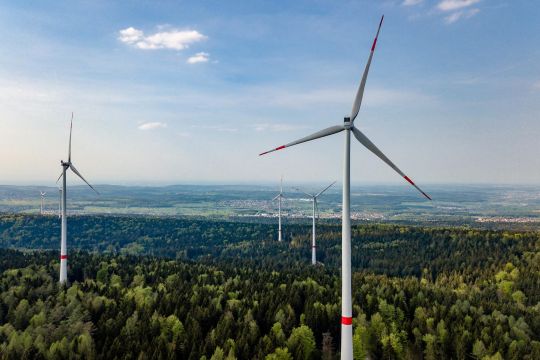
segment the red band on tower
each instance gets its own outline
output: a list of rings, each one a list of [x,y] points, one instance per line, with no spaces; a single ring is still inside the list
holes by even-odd
[[[341,323],[344,325],[352,325],[352,317],[348,317],[342,316],[341,319]]]
[[[68,256],[66,255],[61,255],[60,258],[62,260],[64,260],[68,258]]]

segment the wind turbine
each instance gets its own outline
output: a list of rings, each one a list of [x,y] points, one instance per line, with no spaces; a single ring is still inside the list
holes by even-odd
[[[351,230],[350,207],[350,134],[352,133],[360,143],[382,160],[419,191],[428,199],[432,199],[424,192],[392,162],[358,129],[354,125],[354,121],[359,113],[369,70],[372,59],[376,46],[379,33],[383,22],[384,15],[380,21],[378,28],[362,78],[354,100],[352,110],[350,116],[345,117],[343,124],[330,127],[305,137],[260,154],[261,155],[293,146],[302,143],[335,134],[344,131],[345,137],[343,179],[342,229],[342,266],[341,270],[342,278],[342,306],[341,329],[341,359],[349,360],[353,358],[352,333],[352,301],[351,278]]]
[[[278,200],[278,241],[280,242],[282,241],[282,237],[281,212],[281,202],[283,197],[284,199],[283,193],[282,182],[282,178],[281,176],[280,187],[280,192],[277,196],[272,199],[272,201]]]
[[[300,191],[312,199],[312,265],[316,265],[317,261],[316,260],[316,211],[317,213],[317,218],[319,213],[318,207],[317,198],[333,185],[335,184],[335,181],[329,185],[321,191],[316,194],[311,194],[300,190],[300,189],[296,188],[296,190]]]
[[[62,178],[61,201],[61,243],[60,266],[60,279],[59,281],[62,285],[67,283],[67,222],[66,199],[66,173],[69,168],[88,185],[93,190],[99,195],[92,185],[89,184],[74,166],[71,160],[71,146],[72,128],[73,112],[72,114],[70,128],[68,155],[68,161],[66,162],[61,160],[62,172],[57,181],[57,182]]]
[[[40,213],[42,216],[43,214],[44,202],[44,198],[46,194],[46,192],[44,192],[40,191],[41,198]]]

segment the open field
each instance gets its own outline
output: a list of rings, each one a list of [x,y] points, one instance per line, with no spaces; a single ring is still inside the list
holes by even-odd
[[[540,187],[528,186],[518,186],[470,185],[428,186],[427,189],[434,198],[433,202],[425,202],[417,193],[405,186],[356,186],[352,188],[351,199],[352,220],[361,221],[392,222],[412,224],[461,225],[531,229],[540,228]],[[245,220],[252,218],[273,218],[276,214],[276,204],[270,200],[275,196],[277,187],[267,186],[183,185],[160,187],[128,187],[103,185],[97,187],[102,195],[96,195],[83,186],[69,187],[69,214],[99,214],[208,217],[221,218],[241,218]],[[50,214],[58,214],[58,189],[33,186],[0,186],[0,212],[12,212],[34,214],[39,212],[39,191],[46,190],[45,211]],[[284,210],[285,216],[291,219],[303,219],[310,216],[311,205],[306,196],[290,187],[285,189]],[[341,219],[341,189],[336,187],[331,189],[319,199],[320,217],[329,221]],[[307,191],[314,191],[321,186],[300,186]]]

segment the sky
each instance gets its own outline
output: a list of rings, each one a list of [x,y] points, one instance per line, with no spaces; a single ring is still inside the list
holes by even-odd
[[[61,170],[60,159],[66,160],[70,116],[74,111],[72,160],[82,174],[93,184],[276,183],[283,174],[285,181],[324,182],[342,177],[343,133],[261,157],[257,154],[330,126],[341,124],[350,109],[382,13],[385,17],[356,125],[417,184],[474,183],[540,184],[540,5],[534,0],[416,0],[345,1],[323,0],[301,1],[224,0],[149,1],[0,1],[0,184],[54,184]],[[396,173],[353,139],[351,158],[352,183],[404,183]],[[80,184],[72,175],[68,182]]]

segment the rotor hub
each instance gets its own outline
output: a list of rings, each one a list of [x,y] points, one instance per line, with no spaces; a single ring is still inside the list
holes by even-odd
[[[353,125],[351,121],[350,117],[345,117],[344,120],[344,128],[348,130],[352,128],[353,126]]]

